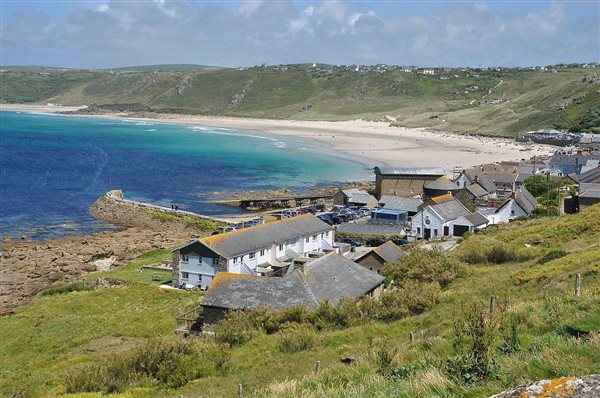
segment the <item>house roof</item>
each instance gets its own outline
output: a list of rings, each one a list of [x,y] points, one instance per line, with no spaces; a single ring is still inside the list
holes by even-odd
[[[485,224],[487,224],[489,221],[485,216],[478,212],[473,213],[463,217],[469,221],[472,225],[476,227]]]
[[[597,167],[579,175],[579,183],[587,183],[600,182],[600,167]]]
[[[580,191],[579,196],[585,198],[600,198],[600,182],[597,182],[593,183],[581,183],[580,186]]]
[[[476,170],[469,170],[465,171],[464,175],[468,178],[470,182],[475,183],[475,182],[482,186],[487,192],[492,193],[496,192],[496,188],[493,182],[489,176],[481,173]]]
[[[517,183],[524,183],[525,180],[534,175],[530,172],[526,173],[520,173],[516,176],[515,181]]]
[[[424,203],[422,199],[418,198],[405,198],[389,195],[385,195],[380,198],[379,204],[383,206],[384,209],[399,210],[405,210],[409,212],[418,212],[418,207]]]
[[[444,169],[440,167],[396,167],[382,166],[378,166],[374,168],[376,174],[387,175],[413,175],[436,176],[441,176],[445,175]]]
[[[243,254],[269,247],[274,244],[284,243],[285,241],[296,238],[300,236],[312,235],[328,231],[333,230],[331,226],[310,214],[288,218],[278,221],[215,235],[201,239],[200,242],[213,250],[225,258],[231,258]]]
[[[369,292],[381,284],[386,278],[373,272],[358,264],[335,253],[332,253],[307,264],[307,269],[304,273],[296,271],[300,276],[310,292],[319,304],[326,300],[335,305],[344,297],[359,297]]]
[[[466,187],[467,191],[468,191],[477,198],[488,195],[489,193],[478,183],[474,183],[467,186]]]
[[[574,154],[554,153],[550,159],[549,164],[551,167],[555,165],[568,166],[577,166],[575,165],[583,166],[588,160],[593,159],[593,160],[600,159],[600,154]]]
[[[391,241],[388,241],[372,250],[387,263],[394,262],[398,260],[402,257],[406,256],[406,253],[401,250],[398,246]]]
[[[537,207],[538,203],[534,196],[524,187],[522,187],[514,193],[514,199],[512,196],[506,199],[502,204],[495,212],[498,212],[507,204],[514,200],[527,214],[531,214]]]
[[[471,214],[469,210],[464,207],[461,203],[455,200],[448,201],[438,204],[431,206],[431,209],[437,213],[445,222],[451,221],[461,216],[466,216]]]
[[[448,193],[448,194],[437,196],[430,199],[435,203],[438,204],[454,200],[454,198],[452,194]]]
[[[456,184],[451,182],[446,176],[442,176],[437,179],[432,181],[428,181],[424,183],[424,188],[434,190],[451,191],[455,191],[459,189],[459,188]]]
[[[214,278],[201,303],[202,306],[208,306],[234,310],[241,310],[267,306],[273,308],[287,308],[296,305],[316,306],[317,302],[307,289],[302,280],[297,274],[293,273],[288,277],[281,278],[277,277],[245,276],[238,274],[219,272]]]
[[[375,197],[367,193],[355,193],[348,197],[348,202],[352,203],[356,203],[367,204],[370,202],[375,202],[377,201]]]
[[[333,252],[305,265],[305,272],[297,268],[284,277],[241,277],[237,274],[223,273],[218,273],[205,295],[201,305],[234,310],[240,310],[260,307],[281,308],[287,308],[296,305],[304,305],[313,308],[319,303],[327,301],[335,305],[344,297],[358,297],[364,295],[383,283],[385,278]]]

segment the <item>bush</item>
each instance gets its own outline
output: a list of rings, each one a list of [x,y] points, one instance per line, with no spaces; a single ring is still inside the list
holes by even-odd
[[[460,274],[461,268],[461,263],[444,252],[436,250],[423,250],[416,248],[409,251],[407,256],[403,257],[397,264],[387,264],[382,272],[389,280],[393,280],[396,286],[400,286],[406,281],[410,281],[427,283],[436,282],[442,287],[446,287]]]
[[[277,348],[283,353],[289,354],[308,350],[314,347],[317,341],[317,335],[313,326],[306,324],[289,324],[277,333]]]
[[[507,243],[494,239],[482,239],[475,241],[470,241],[458,249],[458,255],[461,260],[469,264],[482,264],[486,263],[501,264],[508,262],[520,262],[528,260],[532,255],[523,248],[517,247],[515,245]]]
[[[72,282],[60,283],[45,290],[40,292],[40,296],[50,296],[63,294],[80,291],[90,291],[95,289],[95,285],[90,282],[84,281],[78,281]]]
[[[125,353],[110,356],[98,364],[93,364],[71,373],[67,376],[65,382],[67,393],[91,392],[112,393],[121,392],[130,388],[150,386],[155,385],[168,388],[178,388],[192,380],[203,377],[217,374],[229,357],[229,352],[227,348],[201,339],[176,340],[154,339]]]
[[[554,250],[549,252],[544,256],[538,260],[538,264],[544,264],[555,259],[561,258],[566,256],[568,252],[561,250]]]
[[[227,314],[225,318],[218,323],[215,327],[215,334],[218,341],[234,346],[235,345],[241,345],[255,337],[261,330],[260,326],[256,321],[256,316],[263,313],[260,311],[252,311],[247,313],[240,311],[232,311]]]

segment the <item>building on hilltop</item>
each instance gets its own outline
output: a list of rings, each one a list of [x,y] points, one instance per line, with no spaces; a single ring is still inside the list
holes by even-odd
[[[445,171],[441,168],[437,167],[393,167],[379,166],[374,168],[376,183],[375,195],[379,200],[384,195],[403,196],[407,197],[412,196],[423,194],[423,186],[425,182],[436,180],[445,175]]]
[[[241,311],[263,307],[277,309],[283,309],[298,305],[314,308],[326,301],[336,306],[344,298],[354,298],[374,293],[377,289],[383,285],[385,278],[348,259],[334,252],[289,270],[287,274],[280,278],[265,278],[229,273],[221,273],[216,276],[211,287],[205,295],[201,303],[204,328],[208,328],[223,318],[228,311]]]
[[[281,276],[295,258],[308,256],[313,252],[333,252],[334,228],[310,214],[309,214],[211,236],[192,242],[173,250],[173,285],[197,287],[204,289],[210,286],[213,279],[220,272],[257,276]]]

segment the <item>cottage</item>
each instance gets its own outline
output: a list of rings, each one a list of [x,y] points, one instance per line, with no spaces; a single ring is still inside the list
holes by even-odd
[[[173,251],[173,278],[175,286],[187,285],[206,289],[218,273],[225,272],[239,274],[263,276],[274,276],[282,274],[294,258],[308,255],[315,251],[333,251],[334,232],[332,227],[312,215],[309,214],[216,235],[193,241]]]
[[[593,154],[585,154],[581,153],[571,154],[558,152],[553,155],[548,163],[548,168],[560,170],[562,177],[571,173],[580,174],[584,166],[588,160],[600,160],[600,154],[597,153]]]
[[[376,187],[375,196],[380,199],[385,195],[404,196],[406,197],[418,195],[423,193],[423,186],[425,182],[435,180],[446,174],[442,168],[436,167],[385,167],[375,167]]]
[[[445,236],[461,236],[467,231],[472,232],[477,228],[482,228],[487,224],[487,220],[483,223],[482,215],[478,213],[472,213],[462,204],[456,200],[450,200],[440,203],[424,207],[424,208],[412,218],[412,235],[420,238],[429,239],[439,239]]]
[[[354,261],[368,269],[379,274],[386,264],[396,262],[406,255],[400,248],[391,241],[387,241],[387,242],[369,251],[362,254],[357,258]]]
[[[475,205],[486,201],[489,197],[489,192],[483,188],[479,183],[473,183],[463,188],[455,194],[456,199],[460,201],[464,206]]]
[[[204,327],[207,328],[222,319],[227,312],[233,310],[245,310],[263,307],[278,309],[287,308],[298,305],[314,308],[319,304],[327,301],[335,306],[344,298],[354,298],[374,293],[383,283],[385,278],[370,271],[362,266],[335,253],[331,253],[289,271],[287,275],[280,278],[265,278],[228,273],[221,273],[214,279],[213,284],[204,297],[201,303]]]
[[[339,190],[333,197],[333,204],[339,206],[356,206],[373,208],[373,207],[377,206],[378,201],[375,197],[367,192],[367,191],[354,188],[350,189],[344,190]]]
[[[582,210],[595,204],[600,203],[600,166],[584,173],[579,176],[579,209]]]
[[[521,188],[512,193],[510,197],[505,200],[493,213],[486,213],[486,216],[491,224],[505,223],[516,218],[530,216],[538,206],[538,202],[535,198],[525,187],[521,187]]]

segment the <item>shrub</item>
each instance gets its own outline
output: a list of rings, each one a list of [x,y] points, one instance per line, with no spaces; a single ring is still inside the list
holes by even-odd
[[[317,335],[313,326],[306,324],[289,324],[277,333],[277,348],[283,353],[294,353],[308,350],[314,347],[317,341]]]
[[[390,369],[387,376],[393,380],[401,380],[407,378],[418,371],[430,369],[431,365],[427,362],[422,361],[412,364],[405,365]]]
[[[394,360],[398,353],[398,348],[394,347],[385,340],[380,340],[376,341],[369,341],[369,351],[372,356],[372,360],[375,365],[377,373],[382,376],[388,376],[392,367]]]
[[[555,259],[561,258],[566,256],[568,252],[561,250],[554,250],[549,252],[544,256],[538,260],[538,264],[544,264]]]
[[[470,241],[458,250],[458,255],[461,260],[469,264],[480,264],[485,263],[502,264],[508,262],[520,262],[525,261],[531,257],[531,253],[520,247],[494,239],[483,239],[475,241]]]
[[[90,392],[115,393],[131,388],[155,385],[160,387],[177,388],[182,386],[192,380],[202,377],[216,374],[217,370],[221,369],[229,356],[229,351],[224,347],[201,339],[177,340],[153,339],[127,352],[107,357],[103,361],[82,368],[69,374],[66,378],[65,382],[67,393]]]
[[[64,294],[79,291],[90,291],[95,289],[95,285],[90,282],[84,281],[78,281],[72,282],[60,283],[45,290],[40,292],[40,296],[50,296]]]
[[[232,311],[227,314],[225,318],[218,323],[215,327],[215,334],[218,341],[232,345],[241,345],[255,337],[260,331],[259,325],[253,322],[252,316],[258,314],[258,311],[245,313],[241,311]]]
[[[409,251],[407,256],[401,259],[398,263],[386,265],[383,271],[383,275],[394,282],[397,286],[401,286],[405,281],[411,281],[428,283],[433,282],[438,282],[441,287],[445,287],[460,274],[461,266],[460,262],[442,251],[436,250],[423,250],[416,248]]]

